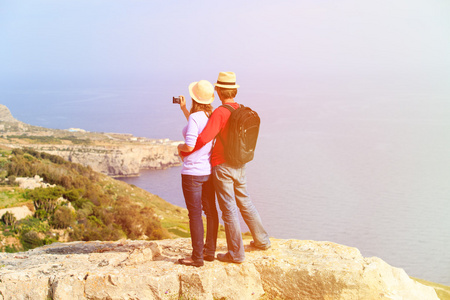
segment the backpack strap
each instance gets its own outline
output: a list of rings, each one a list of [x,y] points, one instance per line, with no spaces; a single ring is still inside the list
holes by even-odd
[[[224,107],[228,109],[231,113],[236,109],[232,107],[232,106],[228,104],[224,104],[218,107]]]
[[[227,109],[232,113],[236,110],[235,108],[228,104],[224,104],[218,107],[223,107]],[[221,130],[218,135],[218,136],[220,139],[224,147],[225,147],[225,144],[222,136],[221,134]],[[241,106],[240,104],[239,107]]]

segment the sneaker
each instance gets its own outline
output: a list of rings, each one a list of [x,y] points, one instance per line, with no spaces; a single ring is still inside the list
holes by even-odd
[[[215,249],[212,255],[205,254],[207,253],[207,251],[206,246],[203,250],[203,256],[204,260],[209,261],[214,261],[215,259],[214,253],[215,251]]]
[[[200,267],[204,265],[203,261],[195,261],[191,259],[187,258],[188,259],[184,258],[182,259],[178,259],[178,263],[184,265],[189,266]]]
[[[205,261],[214,261],[215,259],[214,255],[204,255],[204,257],[203,257]]]
[[[267,250],[272,247],[271,246],[270,244],[265,246],[256,246],[254,241],[251,241],[250,244],[250,246],[256,248],[260,250]]]
[[[221,253],[217,254],[217,259],[222,262],[234,263],[239,264],[243,262],[244,261],[236,261],[232,259],[231,255],[227,252],[228,253]]]

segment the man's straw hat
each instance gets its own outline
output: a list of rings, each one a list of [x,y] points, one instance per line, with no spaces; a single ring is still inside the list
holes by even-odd
[[[189,86],[189,92],[192,99],[201,104],[211,104],[214,100],[214,88],[212,84],[206,80],[199,80],[201,81],[191,83]]]
[[[214,85],[221,88],[230,89],[234,89],[239,87],[240,86],[236,84],[236,76],[234,72],[220,72],[218,78],[217,83]]]

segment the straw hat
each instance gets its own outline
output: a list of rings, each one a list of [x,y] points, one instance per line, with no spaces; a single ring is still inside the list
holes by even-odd
[[[227,89],[234,89],[239,87],[240,86],[236,84],[236,76],[234,72],[220,72],[218,78],[217,82],[215,85],[215,86]]]
[[[201,81],[191,83],[189,86],[189,92],[192,99],[201,104],[210,104],[213,102],[214,98],[214,88],[212,84],[206,80],[199,80]]]

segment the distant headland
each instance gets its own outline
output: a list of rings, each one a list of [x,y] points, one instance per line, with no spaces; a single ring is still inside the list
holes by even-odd
[[[131,134],[121,133],[109,133],[89,132],[80,128],[70,128],[66,130],[45,128],[26,124],[14,118],[8,108],[0,103],[0,145],[9,148],[28,147],[51,154],[60,156],[69,161],[79,163],[86,166],[90,166],[93,170],[110,176],[138,176],[141,169],[162,169],[180,165],[180,160],[177,154],[177,146],[180,142],[163,139],[153,139],[142,137],[136,137]]]

